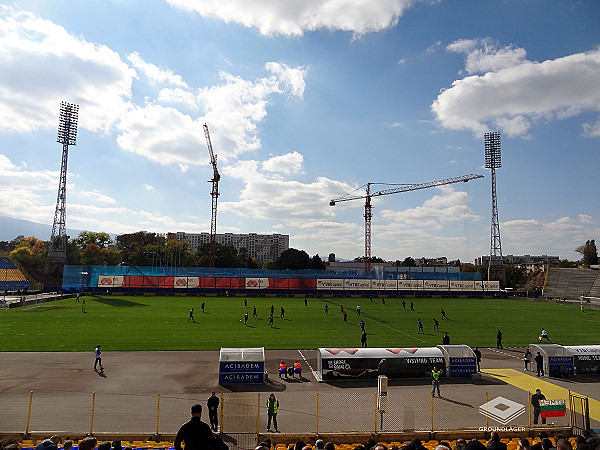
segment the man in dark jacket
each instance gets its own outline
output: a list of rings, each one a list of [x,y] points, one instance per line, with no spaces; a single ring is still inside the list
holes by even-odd
[[[507,450],[507,444],[501,442],[498,432],[494,431],[495,432],[492,432],[490,441],[487,444],[487,450]]]
[[[217,397],[215,392],[213,391],[211,395],[207,400],[207,404],[209,415],[210,426],[213,431],[218,431],[218,417],[219,397]]]
[[[546,400],[546,397],[542,394],[540,389],[537,389],[535,394],[531,395],[531,404],[533,407],[533,424],[537,424],[541,411],[540,400]],[[542,417],[542,424],[546,424],[546,419]]]
[[[543,357],[540,352],[537,352],[537,354],[534,359],[536,363],[537,372],[537,376],[544,376],[544,372],[543,361],[544,363]]]
[[[176,450],[182,450],[181,442],[184,442],[186,450],[228,450],[228,446],[219,438],[213,434],[208,424],[200,420],[202,409],[202,405],[196,404],[191,407],[191,419],[181,426],[176,436],[174,444]]]

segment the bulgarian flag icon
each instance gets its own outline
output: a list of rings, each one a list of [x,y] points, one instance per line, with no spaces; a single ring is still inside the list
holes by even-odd
[[[566,415],[566,404],[565,400],[539,400],[541,416],[543,418],[558,417],[562,417]]]

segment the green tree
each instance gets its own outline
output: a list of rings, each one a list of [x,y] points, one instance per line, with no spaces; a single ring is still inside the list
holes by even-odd
[[[10,253],[10,258],[14,258],[22,264],[28,272],[35,273],[39,273],[43,272],[47,251],[48,244],[44,241],[38,239],[32,236],[25,238],[21,236],[15,240],[11,241],[12,245],[14,242],[15,248]]]
[[[97,244],[89,243],[85,248],[82,253],[81,263],[85,265],[106,265],[107,263],[106,250],[96,245]]]
[[[284,270],[288,269],[292,270],[303,269],[308,269],[310,266],[310,256],[304,251],[291,248],[281,253],[281,254],[277,260],[277,266],[280,270]]]
[[[325,270],[325,266],[322,260],[318,254],[317,254],[312,257],[312,258],[310,262],[310,268],[316,270]]]
[[[525,271],[516,265],[506,264],[505,267],[506,287],[517,289],[526,282],[527,278]]]
[[[75,244],[82,250],[86,248],[88,245],[93,244],[102,249],[106,248],[114,243],[113,242],[109,234],[104,232],[97,232],[83,231],[79,233],[78,237],[74,239]]]
[[[478,271],[477,266],[473,265],[475,264],[467,263],[463,263],[461,266],[461,272],[476,272]]]
[[[330,253],[328,256],[328,262],[334,262],[336,261],[336,257],[335,253]]]
[[[598,255],[595,240],[593,239],[588,241],[583,245],[578,247],[575,251],[582,254],[582,260],[585,265],[589,266],[598,264]]]
[[[405,267],[416,267],[416,261],[411,257],[407,257],[403,260],[402,265]]]

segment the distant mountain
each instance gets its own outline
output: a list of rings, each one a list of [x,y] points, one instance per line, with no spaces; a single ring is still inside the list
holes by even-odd
[[[41,240],[48,241],[50,238],[52,230],[52,225],[48,224],[43,224],[30,221],[0,216],[0,241],[11,241],[21,234],[25,237],[33,236]],[[79,236],[80,230],[75,230],[67,229],[67,235],[71,237]]]

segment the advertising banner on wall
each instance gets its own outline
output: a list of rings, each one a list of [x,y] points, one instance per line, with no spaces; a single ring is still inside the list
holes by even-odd
[[[472,291],[475,289],[474,285],[474,281],[454,280],[450,280],[449,282],[450,290],[457,291]]]
[[[124,287],[124,276],[106,275],[99,275],[98,280],[98,287]]]
[[[172,287],[181,289],[196,288],[200,287],[200,277],[176,277],[178,276],[174,277],[173,276],[174,286]]]
[[[371,289],[374,290],[397,290],[398,288],[398,284],[397,280],[371,280]]]
[[[426,290],[448,290],[449,287],[448,280],[423,280],[423,289]]]
[[[317,289],[324,290],[344,290],[344,279],[317,279]]]
[[[269,278],[246,278],[245,281],[245,288],[248,289],[265,289],[269,288]]]
[[[398,290],[423,290],[423,280],[398,280]]]
[[[484,286],[484,290],[487,291],[499,291],[500,287],[499,285],[499,281],[485,281],[483,282]]]
[[[360,290],[371,290],[371,280],[367,279],[344,279],[344,289],[353,291]]]

